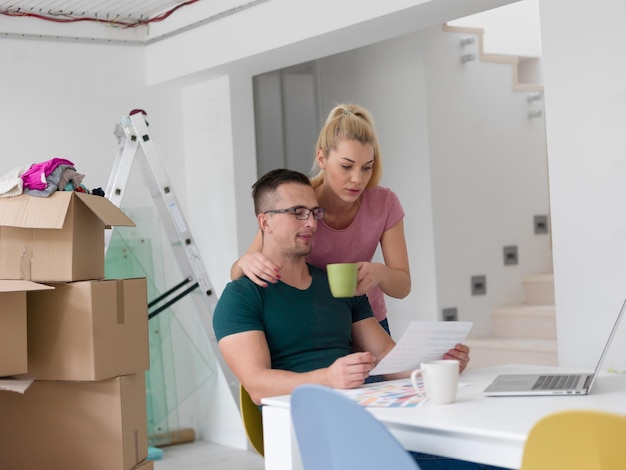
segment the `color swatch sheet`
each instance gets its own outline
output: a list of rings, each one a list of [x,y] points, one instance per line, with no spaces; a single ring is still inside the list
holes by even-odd
[[[424,402],[424,398],[419,397],[411,384],[409,379],[398,380],[378,383],[374,385],[370,385],[356,389],[346,390],[342,390],[346,395],[361,405],[371,407],[413,407],[418,406]],[[417,384],[423,394],[423,386],[421,382]]]

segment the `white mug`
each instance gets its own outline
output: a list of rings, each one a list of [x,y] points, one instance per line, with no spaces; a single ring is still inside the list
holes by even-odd
[[[455,402],[458,384],[459,370],[459,362],[455,360],[435,360],[421,363],[420,368],[412,371],[411,376],[411,382],[418,396],[428,398],[429,403],[438,404],[445,404]],[[424,384],[425,396],[421,391],[417,384],[416,376],[421,375]]]

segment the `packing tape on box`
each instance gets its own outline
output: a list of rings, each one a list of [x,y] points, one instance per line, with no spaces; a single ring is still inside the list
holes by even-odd
[[[31,248],[25,248],[22,252],[20,260],[20,272],[22,279],[27,280],[32,280],[31,273],[31,262],[33,255]]]

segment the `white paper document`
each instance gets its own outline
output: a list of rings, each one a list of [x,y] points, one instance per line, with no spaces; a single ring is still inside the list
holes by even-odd
[[[391,351],[377,365],[370,373],[370,375],[377,375],[393,373],[419,368],[421,362],[441,359],[443,354],[465,339],[474,322],[452,321],[442,321],[424,322],[412,321],[406,331]]]

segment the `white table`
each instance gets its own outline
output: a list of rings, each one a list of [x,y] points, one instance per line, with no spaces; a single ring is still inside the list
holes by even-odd
[[[564,371],[568,372],[573,370],[548,367],[512,365],[470,370],[462,373],[460,381],[471,385],[459,389],[456,402],[448,405],[432,405],[427,403],[415,408],[366,408],[394,434],[406,449],[421,452],[516,469],[520,467],[525,441],[530,430],[537,421],[548,414],[567,409],[590,409],[603,410],[626,415],[626,375],[605,375],[598,377],[590,395],[584,396],[521,397],[484,397],[482,391],[499,373],[522,373]],[[290,415],[290,395],[262,399],[266,470],[302,469]]]

